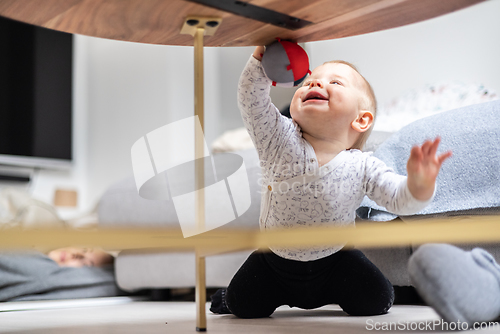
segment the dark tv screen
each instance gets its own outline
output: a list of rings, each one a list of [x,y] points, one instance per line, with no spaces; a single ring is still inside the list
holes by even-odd
[[[73,36],[70,34],[47,29],[0,17],[0,164],[5,163],[2,157],[20,157],[36,166],[38,159],[59,160],[71,162],[72,156],[72,68]]]

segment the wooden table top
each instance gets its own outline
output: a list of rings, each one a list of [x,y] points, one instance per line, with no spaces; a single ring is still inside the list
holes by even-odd
[[[280,0],[249,0],[244,2],[312,22],[305,27],[296,30],[292,30],[247,18],[186,0],[0,0],[0,15],[15,20],[65,32],[118,40],[167,45],[193,45],[193,38],[188,35],[181,35],[180,30],[187,16],[207,16],[222,17],[222,22],[215,35],[205,37],[204,46],[236,46],[267,45],[277,37],[303,42],[326,40],[368,33],[396,27],[417,22],[455,11],[485,0]]]

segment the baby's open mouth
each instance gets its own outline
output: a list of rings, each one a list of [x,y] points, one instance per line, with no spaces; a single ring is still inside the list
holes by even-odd
[[[328,101],[328,98],[321,94],[321,93],[314,91],[308,93],[303,101],[304,102],[312,100],[323,100]]]

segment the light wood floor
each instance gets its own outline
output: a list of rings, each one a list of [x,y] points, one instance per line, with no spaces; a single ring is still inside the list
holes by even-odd
[[[136,301],[112,305],[97,304],[93,305],[67,305],[62,308],[57,308],[57,304],[47,309],[42,309],[0,312],[0,333],[65,334],[77,334],[132,333],[136,334],[149,333],[195,333],[195,304],[191,302],[165,302]],[[231,315],[217,315],[207,312],[208,333],[240,334],[273,333],[285,334],[304,333],[342,333],[340,334],[379,332],[387,333],[446,332],[440,325],[429,327],[434,323],[439,321],[439,317],[431,308],[422,306],[394,306],[387,315],[371,317],[352,317],[347,315],[335,304],[314,310],[303,310],[286,307],[279,308],[269,319],[238,319]],[[500,326],[473,332],[500,332]],[[384,325],[392,326],[392,330],[381,330]],[[421,326],[423,330],[419,331],[417,326]]]

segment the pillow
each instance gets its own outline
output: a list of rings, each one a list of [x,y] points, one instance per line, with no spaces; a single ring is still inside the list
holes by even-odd
[[[416,144],[421,144],[427,139],[433,139],[437,136],[441,137],[441,143],[438,153],[451,150],[454,155],[444,163],[437,179],[437,186],[434,200],[423,210],[416,215],[457,214],[464,211],[468,214],[500,211],[500,152],[499,148],[500,140],[500,128],[498,120],[500,113],[500,100],[490,102],[478,104],[433,115],[414,122],[395,133],[388,139],[375,151],[374,155],[383,161],[398,174],[406,175],[406,165],[412,146]],[[365,197],[357,213],[360,218],[378,221],[387,221],[397,217]]]
[[[230,130],[225,132],[215,140],[212,144],[211,149],[213,153],[219,153],[239,151],[255,148],[249,134],[245,127],[241,127],[236,129]]]
[[[377,131],[372,131],[372,132],[367,140],[363,149],[363,151],[368,152],[372,152],[376,150],[383,142],[389,138],[392,134],[391,132]]]

